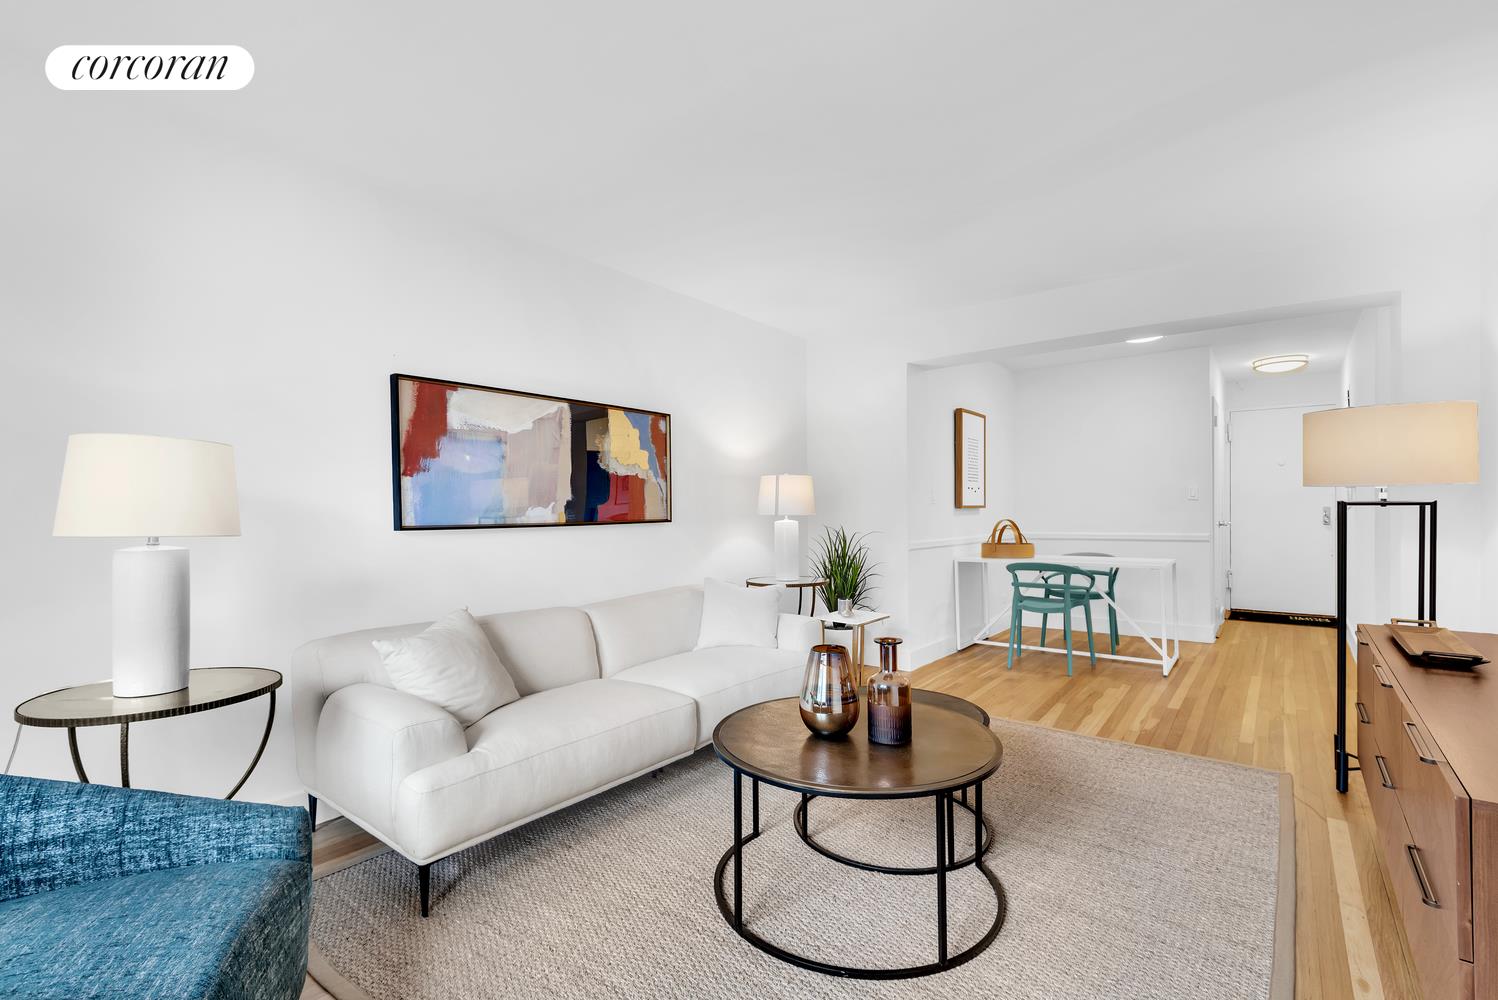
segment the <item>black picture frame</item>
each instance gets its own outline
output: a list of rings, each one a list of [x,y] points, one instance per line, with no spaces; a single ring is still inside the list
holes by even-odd
[[[392,373],[389,377],[392,505],[393,525],[395,531],[444,531],[449,530],[605,526],[615,526],[672,523],[674,512],[674,450],[672,446],[671,416],[669,412],[615,403],[611,404],[581,399],[406,373]],[[518,396],[585,407],[625,410],[665,419],[665,435],[667,448],[666,489],[666,516],[662,518],[643,518],[634,520],[530,522],[480,524],[418,525],[403,523],[400,400],[399,396],[401,380],[411,381]]]

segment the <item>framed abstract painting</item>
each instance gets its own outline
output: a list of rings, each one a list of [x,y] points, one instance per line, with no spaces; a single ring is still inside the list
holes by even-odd
[[[671,518],[670,414],[402,374],[390,375],[393,498],[395,529],[408,530],[670,522]]]

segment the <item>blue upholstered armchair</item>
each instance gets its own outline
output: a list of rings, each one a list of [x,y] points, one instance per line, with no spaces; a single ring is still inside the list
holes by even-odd
[[[302,990],[306,966],[311,896],[310,827],[304,810],[110,787],[0,776],[0,997],[84,998],[297,998]]]

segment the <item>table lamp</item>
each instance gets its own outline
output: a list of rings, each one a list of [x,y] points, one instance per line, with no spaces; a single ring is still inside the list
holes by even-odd
[[[799,524],[792,517],[815,514],[812,477],[808,475],[777,474],[761,476],[759,495],[759,513],[765,515],[782,515],[774,524],[774,575],[777,580],[792,581],[800,577],[799,538]]]
[[[189,686],[189,564],[187,548],[159,544],[162,536],[237,536],[240,532],[233,454],[230,445],[195,440],[128,434],[86,433],[69,436],[54,523],[54,537],[142,537],[146,544],[116,550],[113,557],[112,631],[113,694],[117,697],[137,697],[172,692]]]
[[[1346,793],[1351,760],[1357,757],[1346,750],[1347,596],[1347,516],[1349,507],[1416,507],[1419,511],[1419,540],[1417,576],[1418,618],[1436,619],[1436,501],[1389,501],[1386,486],[1476,483],[1479,475],[1477,403],[1469,401],[1440,402],[1362,406],[1307,412],[1303,418],[1303,486],[1376,486],[1381,489],[1377,501],[1337,501],[1337,720],[1334,741],[1334,765],[1338,792]]]

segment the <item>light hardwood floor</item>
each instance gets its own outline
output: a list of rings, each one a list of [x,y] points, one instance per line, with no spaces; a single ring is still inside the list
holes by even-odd
[[[1144,666],[1100,661],[1095,669],[1079,656],[1074,677],[1066,677],[1064,655],[1027,652],[1009,672],[1002,649],[975,646],[916,671],[916,685],[967,697],[995,716],[1287,772],[1294,776],[1297,871],[1296,957],[1298,997],[1316,1000],[1354,998],[1419,999],[1408,951],[1377,852],[1367,798],[1357,773],[1349,795],[1339,795],[1332,785],[1331,742],[1334,714],[1334,633],[1329,629],[1228,621],[1216,645],[1182,644],[1182,660],[1168,679]],[[368,846],[368,837],[341,820],[323,825],[316,834],[314,861],[331,861]],[[329,996],[309,979],[302,1000],[317,1000]],[[1148,653],[1142,641],[1125,637],[1123,652]],[[1026,641],[1038,643],[1038,630],[1026,630]]]

